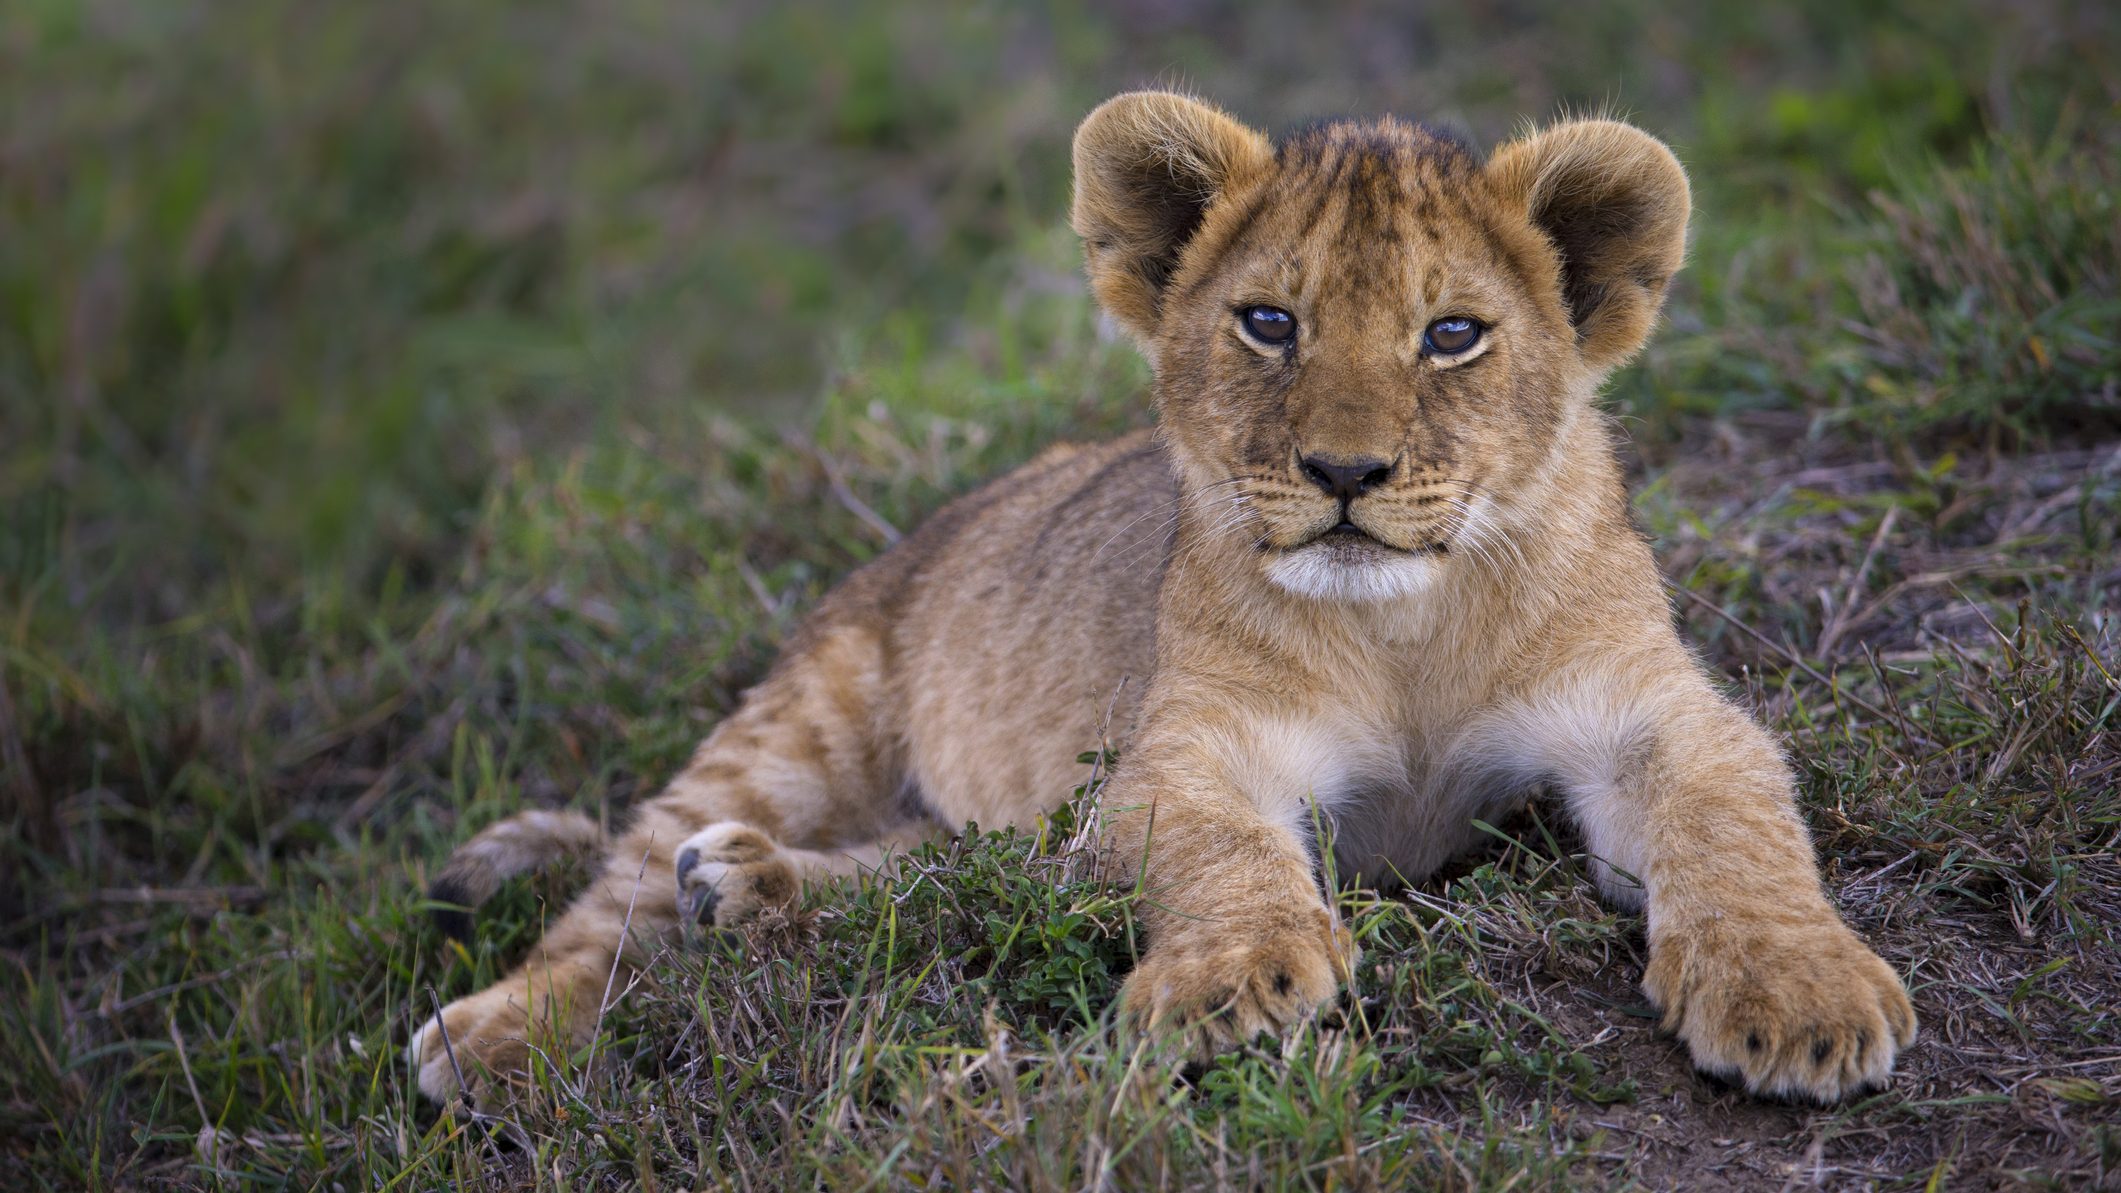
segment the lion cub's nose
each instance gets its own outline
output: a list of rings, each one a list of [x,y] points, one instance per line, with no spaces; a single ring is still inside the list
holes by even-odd
[[[1385,483],[1391,473],[1391,464],[1387,461],[1371,458],[1359,458],[1343,462],[1323,455],[1312,455],[1301,458],[1300,469],[1304,476],[1322,490],[1345,503]]]

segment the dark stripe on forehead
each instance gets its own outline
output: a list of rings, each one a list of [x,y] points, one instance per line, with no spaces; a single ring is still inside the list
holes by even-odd
[[[1525,261],[1512,251],[1503,236],[1484,214],[1478,211],[1470,211],[1471,221],[1480,233],[1490,254],[1501,262],[1513,275],[1524,292],[1529,295],[1542,295],[1555,279],[1539,277],[1534,271],[1541,269],[1539,264]]]
[[[1433,162],[1447,175],[1462,174],[1477,162],[1469,145],[1448,130],[1389,117],[1372,120],[1347,119],[1314,121],[1286,133],[1276,146],[1276,163],[1285,169],[1320,164],[1348,154],[1393,160],[1420,159]]]
[[[1336,258],[1335,283],[1359,290],[1373,286],[1386,253],[1380,251],[1384,246],[1385,238],[1381,231],[1392,224],[1388,203],[1381,206],[1371,187],[1364,185],[1351,186],[1332,237],[1332,251]]]
[[[1198,263],[1198,274],[1185,290],[1185,296],[1189,298],[1214,281],[1221,275],[1234,250],[1241,245],[1248,232],[1274,198],[1271,188],[1258,188],[1246,201],[1246,205],[1234,220],[1228,232],[1224,235],[1213,260]]]
[[[1347,158],[1320,159],[1298,177],[1287,183],[1285,189],[1294,192],[1310,191],[1312,200],[1309,209],[1298,223],[1293,242],[1300,243],[1308,238],[1323,219],[1336,194],[1336,185],[1347,164]]]
[[[1241,242],[1270,202],[1271,192],[1266,188],[1258,188],[1248,199],[1244,208],[1233,222],[1220,247],[1224,256]]]
[[[1386,155],[1363,155],[1357,169],[1352,172],[1348,206],[1342,218],[1342,240],[1366,241],[1383,244],[1396,244],[1401,238],[1397,216],[1399,207],[1407,197],[1407,172],[1402,168],[1398,153]]]

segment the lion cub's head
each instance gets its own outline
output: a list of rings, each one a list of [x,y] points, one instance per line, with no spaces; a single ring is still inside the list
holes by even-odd
[[[1505,146],[1484,162],[1459,143],[1393,119],[1325,124],[1275,143],[1211,107],[1175,93],[1119,95],[1090,114],[1076,134],[1074,218],[1098,301],[1143,345],[1155,367],[1161,421],[1193,508],[1208,531],[1251,538],[1269,578],[1287,590],[1328,599],[1382,599],[1416,589],[1453,551],[1480,553],[1501,518],[1526,516],[1523,500],[1605,375],[1642,345],[1682,255],[1690,199],[1684,171],[1662,143],[1627,125],[1601,119],[1564,123]]]

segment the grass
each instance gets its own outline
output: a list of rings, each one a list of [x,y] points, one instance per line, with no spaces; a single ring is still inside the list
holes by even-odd
[[[0,13],[0,771],[0,1183],[10,1188],[1253,1185],[1479,1188],[1621,1185],[2086,1187],[2121,1175],[2121,689],[2115,128],[2121,36],[2098,6],[1564,6],[1315,12],[1199,3],[1121,7],[363,5],[325,14],[267,4],[32,3]],[[1130,957],[1128,901],[1089,874],[1069,822],[942,845],[892,881],[823,894],[738,940],[696,939],[660,960],[587,1057],[563,1058],[514,1122],[458,1122],[418,1102],[397,1050],[413,1020],[498,973],[572,889],[567,874],[512,885],[462,948],[429,928],[418,892],[455,840],[521,806],[571,804],[615,821],[671,772],[825,587],[946,499],[1051,441],[1139,424],[1144,366],[1098,328],[1061,223],[1069,126],[1103,94],[1178,78],[1268,125],[1322,112],[1402,110],[1493,140],[1526,115],[1615,106],[1674,142],[1698,183],[1696,248],[1659,341],[1612,389],[1634,445],[1638,517],[1657,542],[1691,638],[1789,743],[1830,887],[1847,915],[1910,980],[1926,1030],[1889,1092],[1830,1111],[1758,1103],[1695,1077],[1641,1005],[1641,925],[1596,903],[1563,825],[1534,816],[1405,898],[1349,895],[1366,958],[1354,993],[1326,1023],[1176,1082],[1108,1028],[1110,1000]]]

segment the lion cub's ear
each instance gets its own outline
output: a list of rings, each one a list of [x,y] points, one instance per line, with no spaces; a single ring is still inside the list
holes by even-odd
[[[1145,343],[1153,336],[1159,317],[1163,289],[1176,268],[1183,248],[1199,227],[1206,210],[1219,194],[1269,168],[1274,151],[1265,137],[1204,103],[1174,93],[1147,91],[1119,95],[1096,108],[1077,129],[1073,144],[1074,191],[1072,224],[1085,243],[1089,278],[1099,302],[1132,334]]]
[[[1552,240],[1561,258],[1561,293],[1583,360],[1596,369],[1612,368],[1628,358],[1645,343],[1670,280],[1682,264],[1690,205],[1689,185],[1680,163],[1663,143],[1630,125],[1606,119],[1566,122],[1502,147],[1485,167],[1499,194],[1521,204],[1530,222]]]

